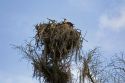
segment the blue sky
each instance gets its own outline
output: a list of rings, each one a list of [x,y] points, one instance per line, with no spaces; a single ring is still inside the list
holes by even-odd
[[[0,39],[1,37],[0,44],[0,53],[1,51],[0,58],[0,83],[39,83],[34,79],[32,79],[32,68],[30,64],[21,58],[22,57],[20,53],[12,48],[10,44],[13,44],[20,45],[25,43],[25,40],[30,40],[33,36],[35,31],[34,30],[34,25],[40,22],[46,21],[46,18],[56,19],[56,20],[60,21],[64,18],[67,18],[68,20],[73,22],[78,29],[81,29],[83,34],[87,31],[86,40],[87,38],[88,42],[84,42],[84,49],[86,50],[91,49],[97,46],[101,48],[101,52],[102,50],[104,56],[107,57],[114,55],[114,54],[125,50],[125,20],[125,0],[0,0]]]

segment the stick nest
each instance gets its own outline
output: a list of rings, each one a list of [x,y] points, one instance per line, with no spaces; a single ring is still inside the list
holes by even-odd
[[[77,57],[77,53],[78,55],[81,47],[82,41],[81,33],[77,28],[76,30],[71,22],[67,22],[63,21],[64,22],[58,22],[58,24],[55,20],[51,20],[47,23],[42,23],[41,25],[41,23],[36,25],[36,37],[35,35],[37,47],[42,47],[40,46],[44,45],[44,52],[45,56],[48,56],[57,60],[59,60],[63,59],[67,57],[71,57],[72,54],[73,56],[73,52],[74,54],[75,52]]]
[[[32,61],[33,69],[34,67],[34,72],[33,76],[37,78],[41,79],[41,77],[43,77],[46,83],[65,83],[69,82],[71,83],[71,74],[70,67],[72,59],[74,58],[77,60],[80,55],[80,50],[82,46],[82,42],[83,38],[82,38],[80,30],[76,29],[75,29],[74,25],[70,22],[68,22],[65,20],[61,22],[57,22],[54,20],[49,19],[49,22],[45,23],[41,23],[36,25],[35,28],[36,28],[35,43],[36,41],[35,45],[32,45],[32,43],[27,44],[25,48],[21,50],[26,54],[26,57]]]

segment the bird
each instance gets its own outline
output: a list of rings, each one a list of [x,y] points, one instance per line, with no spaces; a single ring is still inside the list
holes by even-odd
[[[38,30],[39,29],[39,25],[37,25],[39,24],[35,25],[35,29]]]
[[[72,27],[74,26],[74,24],[70,22],[66,19],[64,17],[64,19],[63,23],[66,24],[67,24]]]
[[[56,23],[56,20],[54,20],[47,18],[49,21],[49,22],[54,23]]]
[[[67,23],[68,22],[67,19],[64,18],[64,19],[63,23]]]

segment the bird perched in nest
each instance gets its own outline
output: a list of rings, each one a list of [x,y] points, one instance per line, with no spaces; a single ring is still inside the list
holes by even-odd
[[[39,25],[37,25],[39,24],[35,25],[35,29],[38,30],[39,29]]]
[[[54,20],[47,18],[49,20],[48,27],[54,28],[55,23],[56,25],[56,20]]]
[[[51,24],[56,23],[56,20],[54,20],[47,18],[49,21],[49,23],[53,23]]]
[[[63,23],[66,24],[67,24],[72,27],[74,26],[74,24],[68,21],[66,21],[68,20],[64,18],[64,19]]]

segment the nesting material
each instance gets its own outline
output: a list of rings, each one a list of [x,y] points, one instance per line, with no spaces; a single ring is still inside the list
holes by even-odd
[[[79,52],[81,47],[82,41],[81,32],[74,28],[74,25],[70,22],[66,22],[65,20],[62,22],[57,22],[59,23],[55,22],[57,21],[51,20],[47,23],[42,23],[41,25],[41,23],[36,25],[36,37],[35,35],[36,39],[36,43],[38,47],[44,45],[44,50],[45,56],[48,56],[57,60],[59,60],[66,57],[71,57],[73,53],[76,53],[76,57]]]
[[[32,61],[33,69],[34,67],[34,72],[33,76],[40,79],[40,81],[43,76],[45,83],[71,83],[72,80],[70,68],[71,62],[73,58],[78,59],[78,58],[80,55],[80,50],[82,43],[82,39],[81,32],[77,29],[75,29],[74,25],[70,22],[66,21],[66,18],[65,20],[61,22],[57,22],[54,20],[49,19],[49,22],[45,23],[41,23],[36,25],[35,28],[36,28],[35,43],[36,41],[35,45],[27,45],[25,50],[24,51],[24,52],[28,58]]]

